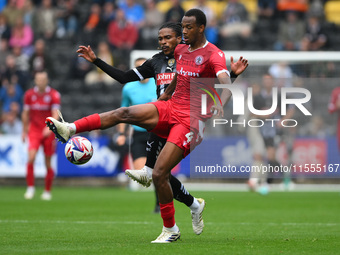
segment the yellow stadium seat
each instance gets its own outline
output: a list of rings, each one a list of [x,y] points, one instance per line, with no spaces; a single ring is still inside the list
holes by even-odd
[[[209,0],[211,1],[207,1],[207,3],[213,10],[216,15],[217,18],[220,18],[227,5],[228,1]],[[249,12],[250,18],[252,21],[256,19],[257,7],[257,0],[241,0],[241,1],[245,6],[248,12]],[[170,1],[159,1],[157,5],[158,10],[159,10],[164,13],[168,11],[171,7],[171,5]],[[186,11],[194,7],[196,2],[197,1],[191,0],[186,0],[188,1],[183,1],[181,5],[182,5],[183,9]]]
[[[338,24],[340,24],[340,1],[327,1],[325,5],[325,14],[327,21],[332,22]]]

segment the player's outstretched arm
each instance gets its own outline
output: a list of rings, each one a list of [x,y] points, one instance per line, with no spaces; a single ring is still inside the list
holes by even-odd
[[[213,105],[210,110],[216,115],[220,117],[223,117],[224,113],[223,107],[230,99],[232,94],[231,94],[230,90],[224,88],[222,91],[220,98],[221,98],[222,104],[223,105]],[[225,72],[223,72],[219,74],[217,78],[218,78],[220,84],[231,84],[231,81],[229,75]]]
[[[96,60],[97,57],[93,51],[90,45],[89,44],[86,48],[86,46],[82,46],[82,44],[77,51],[77,53],[79,53],[78,57],[81,57],[92,63]]]
[[[245,71],[249,64],[248,65],[248,60],[244,58],[241,56],[238,61],[234,63],[234,60],[232,56],[230,58],[231,64],[230,62],[231,67],[231,71],[236,75],[240,75],[241,74]]]
[[[121,83],[124,84],[128,82],[134,81],[138,81],[140,80],[137,74],[131,69],[127,71],[123,71],[116,68],[110,65],[98,58],[97,57],[89,45],[88,47],[85,46],[80,46],[76,53],[79,53],[78,57],[82,57],[90,62],[94,64],[111,77]]]

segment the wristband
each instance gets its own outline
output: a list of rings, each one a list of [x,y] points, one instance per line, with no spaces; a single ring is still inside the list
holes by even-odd
[[[239,76],[237,75],[236,75],[232,70],[230,73],[230,77],[231,79],[235,79]]]

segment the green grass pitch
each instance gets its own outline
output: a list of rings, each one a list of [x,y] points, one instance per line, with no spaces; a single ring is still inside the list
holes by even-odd
[[[181,231],[181,240],[171,244],[151,244],[150,242],[160,234],[162,226],[160,215],[153,214],[154,192],[132,192],[125,189],[111,188],[75,188],[54,187],[52,201],[41,201],[39,197],[42,190],[38,190],[35,198],[29,202],[23,199],[25,187],[1,187],[0,192],[0,254],[83,254],[210,254],[340,254],[340,192],[334,192],[279,192],[261,196],[255,193],[237,192],[192,192],[197,197],[203,197],[207,204],[204,214],[205,229],[199,237],[192,232],[190,210],[176,201],[176,221]]]

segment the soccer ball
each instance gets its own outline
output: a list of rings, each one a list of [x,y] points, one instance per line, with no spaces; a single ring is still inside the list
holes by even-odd
[[[91,143],[87,138],[79,136],[75,136],[75,137],[70,138],[65,147],[65,155],[68,160],[72,163],[78,165],[84,164],[88,162],[91,158],[93,154],[93,148]]]

